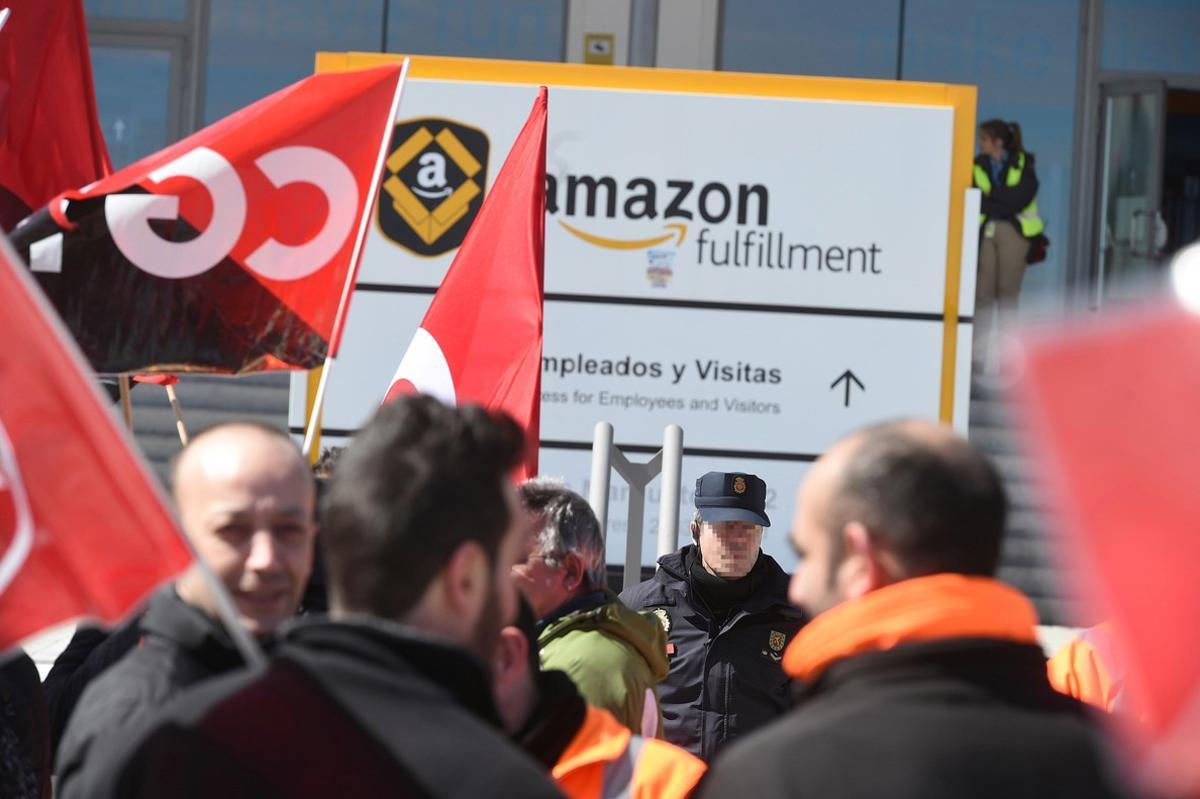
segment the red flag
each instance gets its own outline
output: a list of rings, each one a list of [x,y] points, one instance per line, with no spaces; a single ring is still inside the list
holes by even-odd
[[[1200,717],[1190,717],[1189,706],[1200,700],[1200,561],[1195,557],[1200,511],[1200,318],[1172,306],[1106,318],[1102,323],[1029,340],[1024,348],[1021,390],[1031,447],[1051,489],[1051,499],[1068,534],[1065,551],[1098,615],[1110,621],[1115,641],[1128,668],[1124,700],[1141,723],[1130,728],[1139,742],[1159,742],[1182,735],[1189,743],[1189,762],[1200,742]]]
[[[84,185],[110,173],[111,165],[98,122],[84,16],[80,0],[8,0],[11,15],[0,36],[0,229],[11,230],[17,222],[64,190]]]
[[[92,384],[94,379],[51,309],[6,242],[0,236],[0,294],[5,310],[0,316],[0,464],[0,651],[47,627],[75,617],[88,616],[114,623],[158,584],[185,569],[193,559],[154,480]]]
[[[280,91],[83,190],[68,193],[65,212],[57,201],[16,228],[12,239],[97,372],[112,373],[152,370],[238,372],[275,368],[312,368],[333,353],[369,218],[365,211],[372,200],[399,97],[401,67],[386,66],[365,70],[315,75]]]
[[[398,368],[384,400],[415,391],[434,395],[451,404],[474,403],[506,412],[524,426],[528,440],[524,477],[537,474],[543,315],[543,272],[545,203],[545,151],[548,93],[543,86],[523,127]]]

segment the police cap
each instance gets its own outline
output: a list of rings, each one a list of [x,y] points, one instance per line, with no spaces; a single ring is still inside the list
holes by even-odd
[[[769,527],[771,523],[765,512],[766,483],[755,475],[744,473],[727,473],[714,471],[705,474],[696,480],[695,504],[702,521],[712,523],[742,521]]]

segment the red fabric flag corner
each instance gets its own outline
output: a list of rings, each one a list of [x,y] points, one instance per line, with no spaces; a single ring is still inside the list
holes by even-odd
[[[0,228],[9,232],[19,221],[63,191],[85,185],[110,173],[111,163],[99,125],[83,9],[80,0],[8,0],[11,16],[0,34]]]
[[[1110,627],[1126,666],[1127,714],[1139,721],[1127,726],[1136,752],[1174,740],[1186,742],[1190,763],[1200,739],[1200,649],[1194,640],[1200,627],[1200,560],[1194,556],[1200,524],[1200,415],[1200,318],[1171,304],[1149,310],[1110,313],[1100,322],[1028,338],[1021,349],[1022,377],[1017,389],[1029,447],[1047,483],[1050,501],[1063,532],[1063,554],[1081,580],[1080,590]]]
[[[0,319],[0,437],[0,651],[43,629],[75,617],[93,617],[109,623],[119,620],[160,583],[185,569],[193,558],[155,481],[93,386],[94,379],[68,335],[7,242],[0,235],[0,295],[6,308]]]
[[[524,125],[399,366],[385,397],[385,402],[401,394],[419,392],[435,396],[450,404],[475,403],[510,414],[526,430],[527,454],[520,478],[537,475],[538,455],[544,288],[545,160],[547,113],[547,89],[541,86],[528,120]]]

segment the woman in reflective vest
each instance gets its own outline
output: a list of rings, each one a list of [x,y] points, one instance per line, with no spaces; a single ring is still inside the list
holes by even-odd
[[[975,330],[975,358],[977,362],[984,359],[995,311],[1010,312],[1015,309],[1030,249],[1030,241],[1043,233],[1044,225],[1038,214],[1036,199],[1038,181],[1034,168],[1034,155],[1024,151],[1018,123],[992,119],[980,125],[978,140],[980,153],[974,163],[974,184],[982,193],[980,221],[980,245],[976,291]]]

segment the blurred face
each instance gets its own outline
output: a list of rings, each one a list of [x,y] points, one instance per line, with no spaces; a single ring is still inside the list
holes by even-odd
[[[491,582],[488,600],[483,603],[480,616],[474,625],[470,649],[480,658],[489,659],[495,650],[502,629],[515,621],[517,610],[517,590],[514,584],[512,574],[514,567],[525,559],[528,551],[531,523],[529,515],[521,505],[514,489],[506,479],[503,486],[505,499],[509,514],[509,524],[498,547],[496,560],[491,565]]]
[[[1000,156],[1003,152],[1003,145],[1001,141],[987,134],[986,132],[980,131],[978,138],[978,143],[981,154],[995,158]]]
[[[699,525],[698,542],[704,566],[709,572],[726,579],[736,579],[747,576],[758,559],[764,527],[753,523],[740,521],[712,523],[701,521]]]
[[[176,474],[176,497],[182,525],[197,552],[230,593],[244,627],[254,635],[270,634],[279,624],[294,615],[311,570],[315,532],[313,482],[299,453],[287,442],[251,428],[217,431],[185,453]],[[183,600],[216,617],[216,601],[198,571],[193,568],[177,581],[177,590]]]
[[[570,553],[561,554],[545,553],[538,535],[545,525],[544,518],[532,515],[524,560],[512,568],[513,581],[529,603],[538,619],[543,619],[562,606],[578,593],[582,583],[582,563],[577,556]]]
[[[832,531],[825,530],[821,522],[827,488],[825,474],[815,465],[808,477],[799,489],[791,534],[791,540],[799,561],[789,586],[789,600],[806,611],[811,617],[837,605],[844,599],[837,586],[837,562]]]

